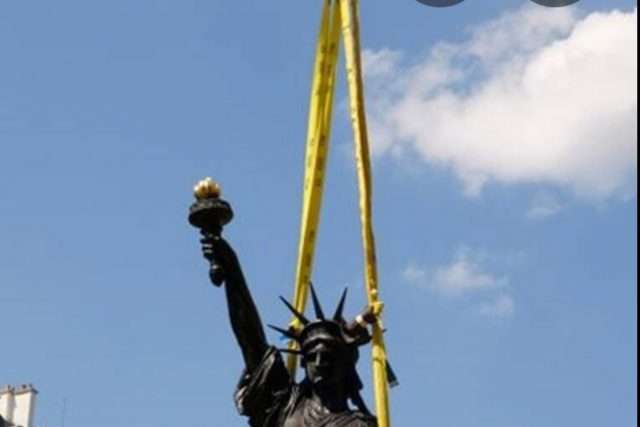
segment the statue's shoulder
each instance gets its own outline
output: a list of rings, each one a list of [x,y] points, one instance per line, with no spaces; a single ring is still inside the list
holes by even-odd
[[[378,425],[376,417],[359,412],[354,412],[356,421],[348,427],[377,427]]]
[[[376,418],[358,411],[349,411],[338,416],[332,421],[334,422],[328,424],[327,427],[376,427],[378,426]]]

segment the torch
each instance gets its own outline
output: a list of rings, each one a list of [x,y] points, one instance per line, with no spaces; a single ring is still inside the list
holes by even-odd
[[[199,229],[203,237],[203,242],[220,238],[224,226],[232,220],[233,216],[233,212],[229,203],[220,198],[221,190],[219,184],[208,177],[196,183],[194,190],[194,194],[196,201],[190,206],[188,219],[190,224]],[[207,257],[210,262],[209,276],[214,285],[219,286],[224,282],[224,272],[221,266],[215,262],[215,256]]]

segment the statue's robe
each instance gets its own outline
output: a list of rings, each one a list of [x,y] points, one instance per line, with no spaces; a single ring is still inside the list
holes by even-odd
[[[270,348],[265,354],[258,368],[252,373],[244,372],[237,387],[234,399],[239,412],[249,418],[250,427],[377,427],[377,422],[375,418],[354,410],[348,410],[339,413],[317,414],[313,417],[306,417],[303,424],[301,414],[305,412],[306,406],[311,404],[309,388],[306,382],[296,384],[292,381],[279,352],[274,348]]]

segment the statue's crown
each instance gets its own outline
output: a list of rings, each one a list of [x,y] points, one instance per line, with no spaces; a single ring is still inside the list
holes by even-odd
[[[311,298],[317,320],[310,320],[302,313],[290,304],[285,298],[279,297],[287,307],[293,314],[301,326],[297,328],[293,326],[285,329],[271,325],[268,326],[275,330],[298,344],[301,351],[292,351],[304,355],[306,350],[316,343],[321,341],[333,344],[352,352],[356,350],[358,346],[365,344],[368,340],[363,340],[362,337],[351,335],[346,327],[347,323],[344,317],[343,313],[347,295],[347,289],[344,290],[333,315],[329,318],[326,317],[314,288],[310,283]]]

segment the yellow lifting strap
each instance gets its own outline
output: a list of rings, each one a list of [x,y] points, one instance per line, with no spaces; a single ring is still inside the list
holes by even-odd
[[[358,0],[324,0],[319,36],[316,48],[316,54],[309,112],[303,203],[293,305],[300,312],[304,312],[309,290],[309,284],[312,270],[323,190],[330,133],[337,66],[341,32],[344,43],[352,125],[354,134],[359,190],[359,201],[365,268],[365,281],[369,305],[378,316],[378,322],[373,325],[372,348],[373,383],[375,394],[376,413],[379,427],[390,427],[387,372],[386,367],[387,361],[381,317],[383,304],[379,297],[377,274],[375,244],[372,225],[371,174],[369,148],[364,99],[360,50]],[[293,377],[297,366],[297,357],[291,353],[286,363]],[[295,317],[290,325],[297,329],[302,326]],[[292,341],[290,348],[296,347]]]

